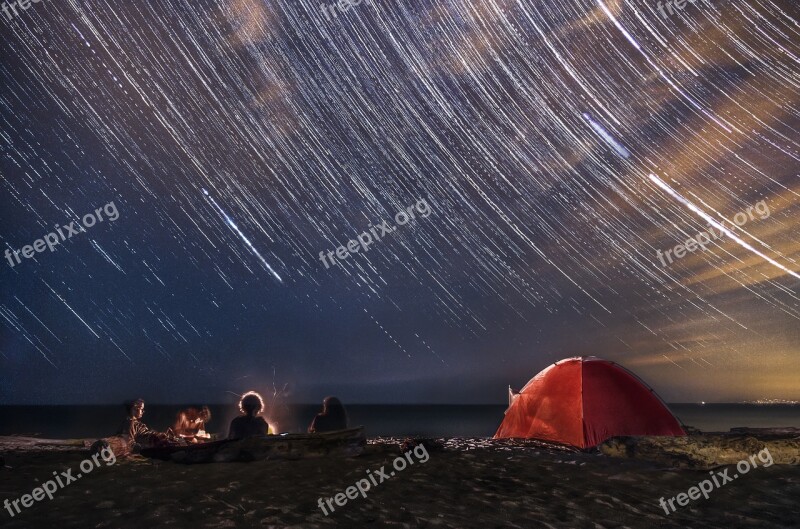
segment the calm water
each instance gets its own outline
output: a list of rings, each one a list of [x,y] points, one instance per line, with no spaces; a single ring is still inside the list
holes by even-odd
[[[365,425],[369,436],[401,436],[405,435],[487,437],[493,434],[502,420],[505,405],[468,406],[450,405],[352,405],[347,408],[351,425]],[[54,438],[99,437],[114,434],[126,415],[123,406],[0,406],[0,435],[19,434],[35,434]],[[703,406],[694,404],[674,404],[669,407],[685,424],[707,431],[725,431],[738,426],[759,427],[800,426],[800,406],[780,405],[707,404]],[[271,424],[277,424],[279,431],[304,431],[319,409],[317,405],[291,405],[266,414]],[[147,405],[144,420],[152,428],[163,430],[170,426],[181,406]],[[212,432],[220,433],[225,431],[231,419],[236,416],[236,408],[227,406],[211,406],[212,418],[208,429]]]

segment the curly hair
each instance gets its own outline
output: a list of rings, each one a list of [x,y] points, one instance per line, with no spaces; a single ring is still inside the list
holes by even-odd
[[[240,397],[239,408],[242,414],[249,415],[258,415],[264,408],[264,401],[260,394],[254,391],[249,391]]]

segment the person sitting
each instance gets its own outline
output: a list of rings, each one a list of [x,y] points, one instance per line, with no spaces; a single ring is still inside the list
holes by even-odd
[[[140,398],[126,404],[128,416],[116,434],[127,437],[128,442],[141,448],[155,446],[163,444],[168,441],[167,435],[150,429],[145,423],[141,421],[145,408],[145,402]]]
[[[195,408],[189,408],[180,412],[177,417],[175,423],[172,428],[174,434],[184,439],[188,439],[192,442],[198,442],[199,439],[209,439],[210,435],[206,433],[205,428],[206,423],[210,421],[211,417],[210,409],[204,405],[201,411]]]
[[[242,439],[250,437],[258,437],[267,436],[269,431],[269,426],[267,422],[263,417],[259,416],[264,407],[264,403],[262,397],[253,390],[243,395],[239,403],[239,409],[242,414],[231,421],[228,439]]]
[[[316,415],[308,430],[309,433],[316,433],[334,431],[347,429],[347,417],[345,409],[341,402],[337,397],[329,396],[323,400],[323,409],[321,413]]]

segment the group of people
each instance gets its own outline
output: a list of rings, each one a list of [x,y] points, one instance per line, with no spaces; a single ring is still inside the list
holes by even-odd
[[[126,436],[129,441],[141,447],[157,447],[192,442],[201,442],[211,437],[205,431],[205,425],[211,418],[211,413],[208,407],[204,407],[200,410],[192,409],[182,411],[178,416],[174,426],[165,432],[160,432],[149,428],[142,420],[145,409],[145,403],[141,398],[127,404],[127,417],[117,434]],[[228,439],[234,440],[252,437],[263,437],[273,433],[268,423],[261,414],[264,409],[264,400],[257,392],[251,391],[244,394],[238,403],[240,415],[232,420],[229,428]],[[316,415],[308,429],[309,434],[347,429],[347,415],[344,407],[338,398],[330,396],[324,399],[322,411]]]

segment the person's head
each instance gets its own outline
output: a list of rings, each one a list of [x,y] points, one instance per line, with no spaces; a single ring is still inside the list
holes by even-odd
[[[211,414],[210,410],[207,406],[203,406],[203,407],[199,415],[199,418],[205,423],[209,422],[211,418]]]
[[[137,399],[126,403],[126,407],[128,416],[137,419],[141,419],[144,413],[145,406],[145,402],[141,399]]]
[[[327,396],[323,401],[323,414],[328,416],[344,418],[346,417],[346,413],[343,405],[340,400],[336,397],[332,396]]]
[[[262,397],[256,391],[249,391],[243,395],[239,403],[239,408],[242,413],[249,416],[256,416],[264,409],[264,403]]]

